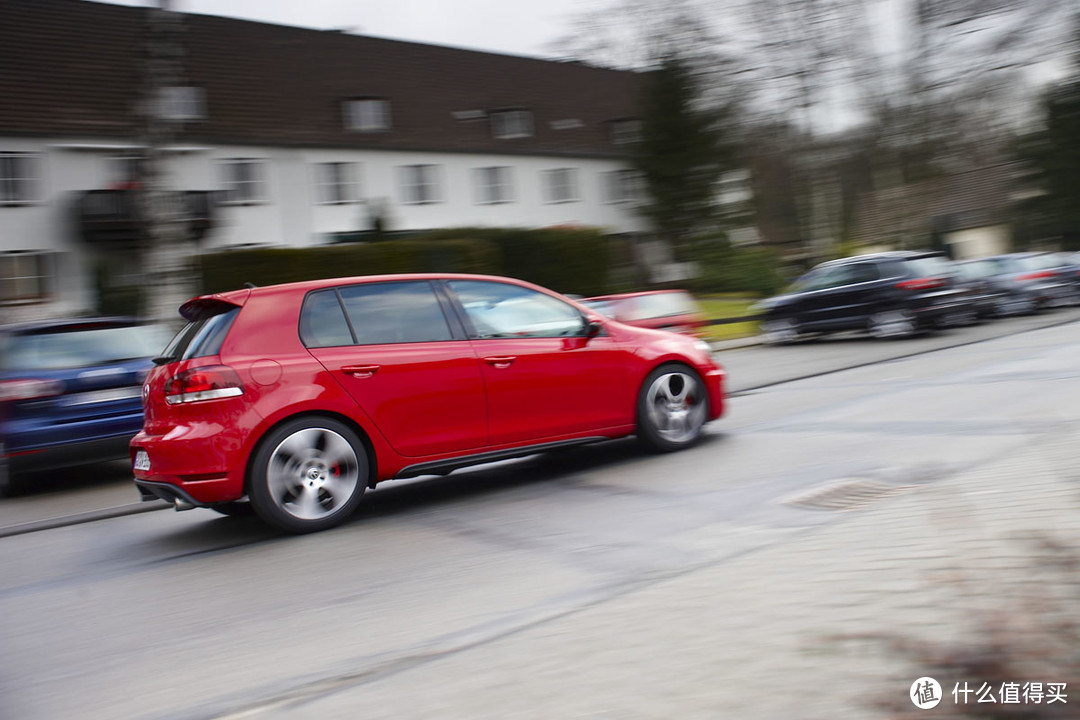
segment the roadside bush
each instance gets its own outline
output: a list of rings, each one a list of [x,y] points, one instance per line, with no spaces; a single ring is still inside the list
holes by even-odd
[[[707,239],[699,243],[694,254],[700,273],[690,284],[691,289],[697,292],[735,292],[764,296],[774,294],[784,286],[785,280],[776,257],[768,249],[759,247],[733,247],[722,239]]]
[[[201,278],[203,292],[210,293],[240,288],[247,282],[262,285],[346,276],[412,272],[443,272],[500,273],[499,251],[489,243],[479,240],[461,240],[427,241],[410,239],[390,242],[330,245],[307,248],[261,248],[246,250],[224,251],[198,257],[198,271]]]
[[[481,240],[496,245],[500,258],[500,274],[525,280],[562,292],[586,295],[595,295],[613,291],[610,276],[612,253],[611,245],[617,241],[596,228],[554,228],[534,229],[512,228],[457,228],[429,232],[414,237],[419,241],[446,241],[452,239]]]

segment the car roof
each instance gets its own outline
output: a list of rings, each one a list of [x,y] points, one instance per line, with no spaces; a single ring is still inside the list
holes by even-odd
[[[135,317],[112,316],[108,317],[89,317],[57,318],[8,324],[0,326],[0,332],[11,334],[32,334],[52,332],[72,331],[82,329],[91,329],[101,327],[127,327],[131,326],[149,324],[149,321]]]
[[[944,258],[944,254],[938,251],[921,251],[902,250],[898,251],[887,251],[875,253],[870,253],[846,257],[820,263],[817,267],[829,267],[853,263],[880,260],[900,260],[915,259],[927,257],[940,257]]]
[[[476,280],[506,282],[547,292],[554,292],[520,279],[501,276],[461,273],[402,273],[393,274],[350,276],[320,279],[262,286],[251,286],[242,289],[193,297],[181,305],[180,312],[186,317],[185,310],[209,303],[226,303],[239,306],[243,305],[249,297],[256,296],[294,293],[306,293],[316,290],[337,287],[343,285],[379,282],[437,280]]]

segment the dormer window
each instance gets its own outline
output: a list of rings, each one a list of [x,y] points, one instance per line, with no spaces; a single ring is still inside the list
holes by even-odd
[[[610,122],[612,144],[622,145],[640,142],[642,138],[642,122],[637,119],[623,119]]]
[[[346,101],[344,105],[344,117],[346,128],[356,132],[381,132],[389,130],[391,126],[390,104],[388,100],[380,98],[360,98]]]
[[[508,139],[525,138],[533,136],[533,122],[532,113],[527,110],[516,109],[491,112],[490,116],[493,136],[497,139]]]
[[[205,96],[204,88],[191,86],[170,86],[161,88],[159,92],[156,107],[157,117],[166,120],[181,122],[202,120],[206,119]]]

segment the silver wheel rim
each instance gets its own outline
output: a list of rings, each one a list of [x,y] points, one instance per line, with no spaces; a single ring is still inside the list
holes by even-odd
[[[355,494],[359,479],[359,463],[356,452],[350,443],[340,434],[324,428],[307,428],[289,435],[274,450],[267,465],[267,480],[271,498],[280,509],[297,519],[306,520],[320,520],[338,512]]]
[[[695,377],[688,373],[680,371],[672,371],[659,376],[650,385],[646,397],[648,418],[652,426],[661,437],[670,442],[677,443],[685,443],[695,438],[699,433],[705,421],[706,405],[702,386]]]
[[[797,337],[798,333],[794,324],[789,318],[784,320],[779,320],[767,321],[763,326],[763,338],[767,344],[781,344],[793,341]]]
[[[894,310],[877,313],[871,316],[870,333],[877,338],[899,337],[909,335],[915,330],[914,320],[909,312],[901,310]]]

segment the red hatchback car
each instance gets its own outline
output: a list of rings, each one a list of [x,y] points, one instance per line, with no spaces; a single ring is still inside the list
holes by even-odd
[[[723,414],[722,371],[703,342],[672,334],[627,326],[545,289],[521,281],[491,276],[427,274],[342,278],[255,288],[194,298],[179,309],[188,324],[165,349],[143,386],[144,429],[130,442],[135,481],[144,499],[163,498],[179,508],[209,507],[229,515],[253,511],[266,522],[288,532],[311,532],[336,525],[350,516],[366,488],[388,479],[450,472],[464,466],[633,434],[655,450],[670,451],[689,445],[699,438],[704,423]]]

